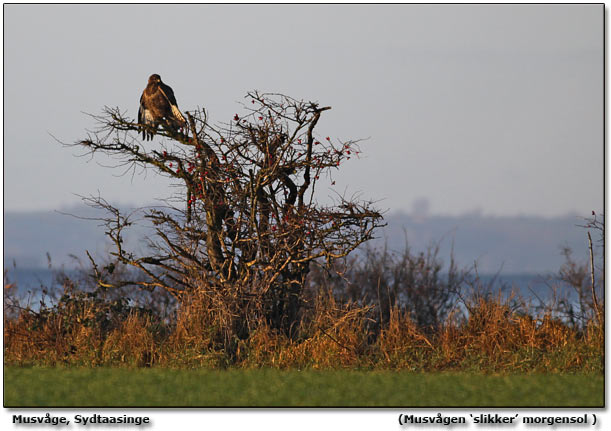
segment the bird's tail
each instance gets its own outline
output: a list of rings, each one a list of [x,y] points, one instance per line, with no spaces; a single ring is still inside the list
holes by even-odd
[[[181,127],[186,127],[187,123],[183,115],[180,111],[176,105],[171,105],[171,108],[173,116],[177,122],[181,123]]]

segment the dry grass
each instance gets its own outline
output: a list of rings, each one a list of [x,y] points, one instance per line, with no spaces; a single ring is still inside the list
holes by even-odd
[[[4,317],[5,362],[10,365],[66,365],[192,368],[196,367],[223,368],[229,367],[248,368],[268,367],[286,369],[395,369],[423,371],[546,372],[603,372],[604,333],[599,322],[591,319],[581,330],[547,314],[537,318],[521,310],[515,310],[502,297],[472,298],[467,316],[454,312],[437,328],[418,327],[407,313],[396,307],[390,310],[388,323],[380,326],[375,307],[338,302],[331,294],[319,294],[305,307],[295,337],[273,328],[265,320],[252,318],[246,321],[236,298],[232,298],[230,306],[220,302],[220,296],[201,290],[185,300],[178,310],[175,321],[164,323],[141,310],[109,304],[102,299],[81,294],[66,297],[60,305],[37,312],[23,310],[12,318]]]

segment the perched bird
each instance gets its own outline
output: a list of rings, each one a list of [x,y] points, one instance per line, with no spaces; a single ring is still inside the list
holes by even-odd
[[[173,90],[167,85],[162,82],[159,74],[154,74],[149,77],[148,84],[141,95],[138,116],[138,123],[142,125],[147,125],[152,127],[152,129],[141,127],[142,136],[144,140],[151,140],[160,123],[171,130],[175,131],[187,125],[184,117],[178,108],[175,96]]]

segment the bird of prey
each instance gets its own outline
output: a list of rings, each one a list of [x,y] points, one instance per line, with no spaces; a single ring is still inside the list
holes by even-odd
[[[148,84],[141,95],[138,116],[138,123],[142,125],[152,126],[149,128],[141,127],[142,136],[144,140],[151,140],[157,128],[160,124],[172,131],[176,132],[180,128],[186,127],[186,121],[179,109],[172,88],[161,81],[160,75],[154,74],[149,77]]]

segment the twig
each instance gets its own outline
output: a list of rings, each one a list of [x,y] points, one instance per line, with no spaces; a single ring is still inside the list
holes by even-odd
[[[595,290],[595,282],[594,265],[594,261],[593,248],[591,236],[589,230],[587,233],[589,244],[590,257],[591,275],[591,284],[592,296],[595,309],[597,318],[600,324],[600,312],[596,295]]]

